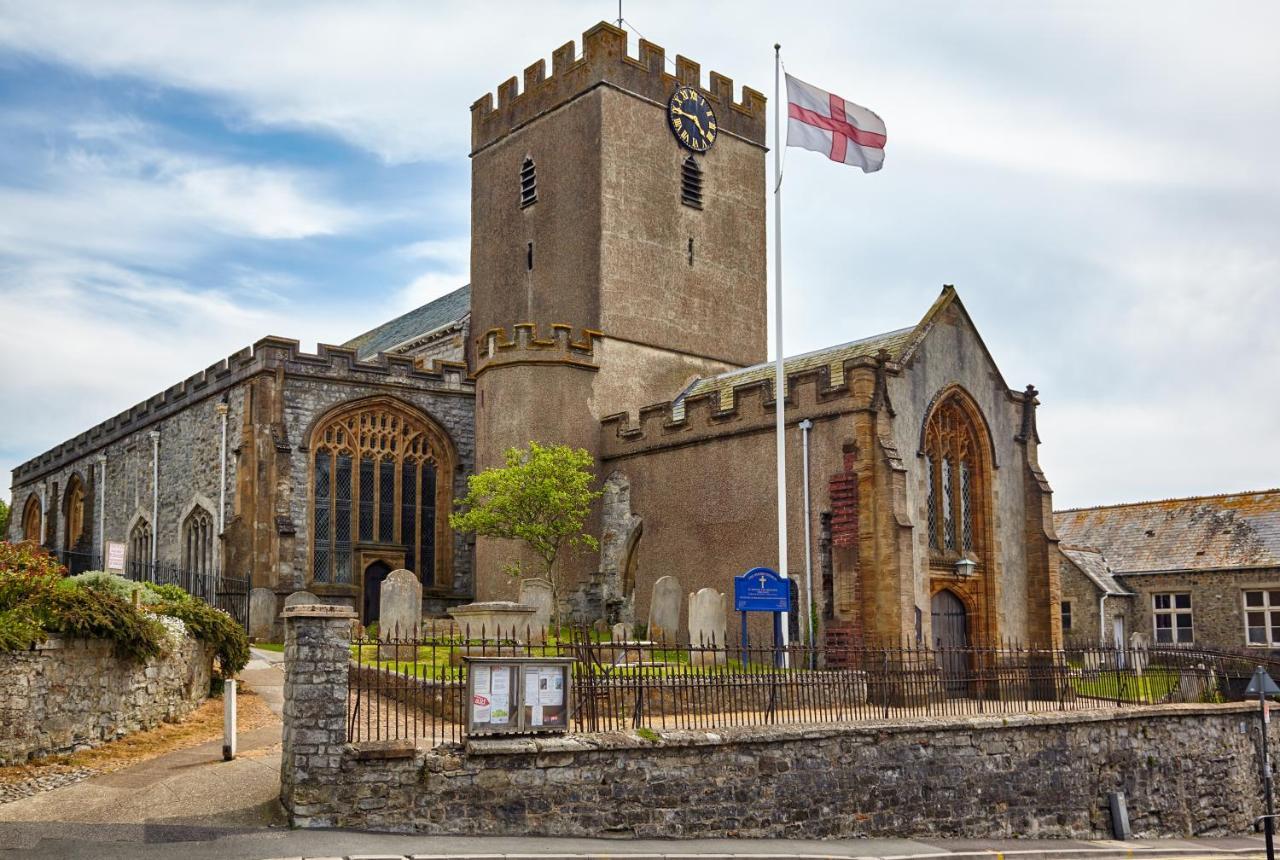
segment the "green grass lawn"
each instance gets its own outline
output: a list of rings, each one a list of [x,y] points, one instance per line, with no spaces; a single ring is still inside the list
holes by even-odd
[[[1122,670],[1118,675],[1114,670],[1086,670],[1082,676],[1070,678],[1070,683],[1078,695],[1090,697],[1144,703],[1157,703],[1165,700],[1169,693],[1178,687],[1180,678],[1179,671],[1149,666],[1142,676],[1134,676],[1131,672]]]
[[[254,643],[251,647],[266,651],[281,653],[284,651],[284,647],[283,643]]]

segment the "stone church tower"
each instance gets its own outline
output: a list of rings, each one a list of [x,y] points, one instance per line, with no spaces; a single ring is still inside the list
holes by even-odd
[[[766,359],[765,154],[765,98],[750,88],[735,102],[732,81],[713,72],[706,93],[720,129],[715,145],[702,154],[681,146],[668,124],[668,99],[679,84],[701,85],[699,65],[681,56],[669,74],[662,48],[641,40],[638,59],[626,56],[626,32],[602,22],[585,33],[580,57],[571,42],[554,51],[550,76],[541,60],[525,70],[522,89],[514,77],[499,86],[496,109],[489,93],[472,105],[472,331],[475,347],[477,468],[499,465],[505,450],[535,441],[583,447],[599,459],[602,418],[670,397],[695,380]],[[477,594],[489,597],[515,591],[502,568],[513,551],[481,539],[477,547]],[[600,561],[592,553],[573,560],[565,580],[589,579]]]

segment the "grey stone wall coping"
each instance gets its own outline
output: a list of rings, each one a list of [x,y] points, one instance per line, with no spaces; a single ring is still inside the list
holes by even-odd
[[[355,619],[359,616],[353,609],[343,606],[323,604],[300,604],[285,608],[280,616],[287,619],[300,617],[313,618],[346,619]]]
[[[485,756],[572,753],[613,750],[670,748],[798,741],[847,736],[895,734],[921,731],[962,731],[1107,722],[1229,714],[1255,714],[1258,708],[1252,703],[1192,704],[1143,706],[1121,709],[1037,714],[923,718],[877,723],[841,724],[815,724],[800,726],[765,726],[730,728],[717,731],[677,730],[655,732],[659,740],[650,740],[628,732],[600,733],[557,736],[467,740],[465,750],[468,755]]]

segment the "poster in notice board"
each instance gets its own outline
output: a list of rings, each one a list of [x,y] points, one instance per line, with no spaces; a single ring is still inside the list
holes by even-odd
[[[492,729],[500,731],[506,729],[512,721],[511,693],[519,670],[518,664],[475,665],[471,669],[472,686],[471,722],[474,729],[481,731]]]

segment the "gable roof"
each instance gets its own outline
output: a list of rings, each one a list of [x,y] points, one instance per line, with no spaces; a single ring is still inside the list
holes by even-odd
[[[1151,572],[1240,568],[1280,567],[1280,490],[1260,491],[1065,510],[1054,512],[1054,527],[1063,544],[1098,547],[1116,575]]]
[[[358,359],[363,360],[411,339],[462,319],[470,312],[470,285],[467,284],[414,310],[408,312],[346,342],[342,346],[356,349]]]
[[[882,349],[887,352],[889,361],[902,362],[908,360],[947,307],[955,304],[973,326],[953,286],[947,285],[920,321],[915,325],[794,356],[784,359],[784,372],[787,376],[824,366],[829,367],[831,384],[838,385],[843,381],[844,363],[851,359],[875,357]],[[735,387],[762,382],[773,382],[775,371],[774,361],[758,364],[695,380],[680,396],[680,400],[719,390],[723,406],[729,406],[732,391]],[[990,354],[974,328],[974,334],[990,360]]]
[[[1113,577],[1111,568],[1102,552],[1093,548],[1059,545],[1059,547],[1072,563],[1106,595],[1130,595],[1133,594]]]

